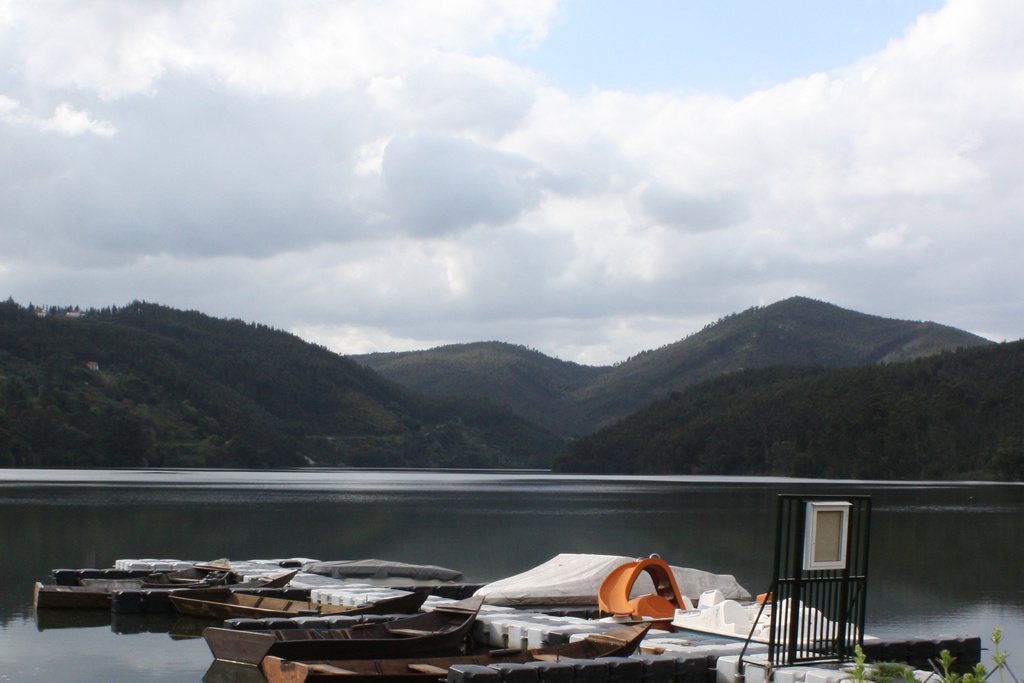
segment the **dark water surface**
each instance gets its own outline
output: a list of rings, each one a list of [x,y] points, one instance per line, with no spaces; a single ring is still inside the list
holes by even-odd
[[[878,636],[968,633],[989,638],[994,626],[1002,627],[1013,670],[1024,674],[1024,485],[815,482],[797,480],[675,477],[583,477],[530,473],[484,473],[381,471],[0,471],[0,681],[200,681],[213,660],[195,624],[167,615],[119,615],[82,613],[74,626],[33,614],[30,588],[55,568],[109,567],[117,558],[240,559],[299,557],[329,560],[373,558],[443,566],[462,571],[468,581],[489,581],[524,571],[562,552],[645,556],[656,552],[672,564],[731,574],[753,593],[766,591],[771,578],[776,495],[783,493],[871,494],[873,503],[867,632]]]

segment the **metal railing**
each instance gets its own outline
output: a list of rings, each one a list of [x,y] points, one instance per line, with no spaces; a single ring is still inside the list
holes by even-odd
[[[771,608],[768,659],[773,667],[815,662],[843,662],[852,659],[856,644],[862,644],[865,615],[871,500],[869,496],[827,496],[781,495],[778,500],[775,558],[771,595]],[[836,568],[808,568],[808,508],[810,503],[823,503],[839,502],[848,512],[845,540],[844,566]]]

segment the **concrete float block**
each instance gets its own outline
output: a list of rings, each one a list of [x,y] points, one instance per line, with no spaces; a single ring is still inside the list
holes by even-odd
[[[523,646],[516,637],[518,633],[517,623],[508,619],[501,619],[493,622],[494,628],[502,648],[522,648]]]
[[[116,590],[111,593],[111,611],[120,614],[136,614],[143,612],[143,596],[141,590]]]
[[[234,630],[255,630],[259,628],[260,622],[259,620],[250,618],[234,618],[230,619],[224,620],[223,625],[224,628]]]
[[[768,666],[767,661],[747,660],[744,660],[742,670],[746,683],[768,683],[771,675],[771,670]]]
[[[478,615],[474,623],[473,630],[473,638],[475,642],[488,645],[495,648],[502,648],[506,647],[506,638],[507,634],[504,628],[504,618],[499,615]]]
[[[508,612],[490,615],[477,616],[476,620],[477,624],[482,624],[479,630],[481,637],[481,642],[485,642],[495,647],[516,647],[522,649],[527,649],[531,647],[541,647],[548,642],[547,635],[552,627],[530,614],[518,614],[513,618]]]
[[[546,626],[535,626],[528,629],[527,633],[528,645],[530,649],[540,648],[549,645],[548,639],[548,635],[550,631],[550,627]]]
[[[591,622],[581,621],[567,625],[561,625],[550,629],[547,633],[546,637],[548,645],[561,645],[576,641],[584,638],[591,633],[597,633],[609,629],[596,625],[596,622]]]
[[[307,590],[299,588],[284,588],[280,590],[280,597],[286,600],[305,601],[309,601],[309,593]]]
[[[326,618],[311,616],[309,617],[297,617],[292,620],[299,626],[299,628],[305,629],[326,630],[330,628],[328,620]]]
[[[659,655],[633,655],[632,659],[642,662],[643,668],[642,679],[643,683],[675,683],[677,667],[675,660]]]
[[[563,645],[569,643],[572,638],[581,632],[577,627],[566,628],[554,628],[548,631],[546,637],[549,645]]]
[[[341,629],[350,628],[358,623],[362,623],[358,616],[339,615],[326,617],[326,622],[327,620],[330,629]]]
[[[805,667],[786,667],[784,668],[776,668],[773,673],[775,683],[804,683],[807,670]]]
[[[79,574],[77,569],[56,569],[52,571],[55,584],[59,586],[73,586],[78,585]]]
[[[812,667],[807,669],[805,674],[804,683],[840,683],[848,678],[849,674],[843,670]]]
[[[526,663],[523,665],[537,670],[539,683],[573,683],[575,679],[575,670],[573,666],[570,662],[558,661],[536,661]]]
[[[336,589],[320,590],[319,593],[319,601],[325,604],[336,606],[340,606],[344,605],[342,593]]]
[[[907,660],[907,643],[901,640],[875,639],[877,640],[867,641],[863,644],[863,650],[868,661],[887,662],[903,662]]]
[[[644,666],[642,662],[631,657],[605,657],[601,659],[608,667],[609,678],[608,679],[609,683],[643,683]]]
[[[943,650],[948,650],[955,659],[957,670],[966,673],[977,663],[981,661],[981,638],[976,636],[972,637],[959,635],[940,635],[937,639],[937,650],[935,657]]]
[[[695,656],[688,654],[682,657],[673,657],[676,661],[676,683],[707,683],[709,675],[709,669],[707,659],[702,656]]]
[[[705,659],[709,672],[716,672],[718,668],[718,664],[721,659],[725,657],[729,657],[738,658],[738,650],[731,648],[724,649],[720,647],[710,646],[699,646],[689,650],[690,654],[703,657]]]
[[[734,654],[728,654],[717,657],[715,665],[715,683],[736,683],[739,679],[740,667],[739,656]]]
[[[447,683],[501,683],[502,680],[500,672],[490,667],[470,664],[455,664],[449,668],[447,678]]]
[[[142,604],[143,610],[147,613],[166,613],[171,611],[171,604],[168,591],[164,590],[142,590]]]
[[[564,663],[571,663],[575,673],[574,683],[607,683],[609,676],[608,668],[603,659],[589,660],[577,659],[579,660],[563,660]]]
[[[492,630],[490,621],[478,615],[477,619],[474,622],[471,632],[471,639],[474,643],[481,644],[490,644],[490,635]]]
[[[538,670],[522,663],[496,663],[488,666],[500,673],[502,683],[538,683],[540,679]]]
[[[899,646],[903,647],[902,657],[892,660],[906,663],[917,668],[927,668],[931,658],[938,655],[937,643],[932,637],[912,636],[900,638],[898,642],[893,644],[894,649]]]
[[[528,649],[542,646],[549,629],[532,621],[527,621],[518,620],[506,622],[504,631],[507,637],[507,647],[514,647],[522,649]]]
[[[271,630],[291,630],[299,627],[297,623],[292,619],[279,617],[272,617],[262,619],[265,628]]]
[[[982,660],[982,639],[978,636],[958,636],[959,647],[958,650],[960,654],[958,656],[961,662],[968,662],[972,664],[976,664]]]

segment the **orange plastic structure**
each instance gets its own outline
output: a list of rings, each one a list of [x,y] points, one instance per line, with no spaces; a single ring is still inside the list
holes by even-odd
[[[634,619],[652,618],[657,619],[672,619],[676,609],[681,608],[681,596],[669,565],[655,556],[622,565],[611,571],[602,583],[598,594],[599,608],[602,613],[618,616],[628,616]],[[629,598],[634,584],[641,574],[646,572],[655,584],[656,593]]]

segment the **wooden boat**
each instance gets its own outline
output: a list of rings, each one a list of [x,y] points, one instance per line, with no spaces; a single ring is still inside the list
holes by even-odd
[[[483,596],[475,596],[462,601],[442,604],[428,612],[386,623],[362,624],[346,629],[301,629],[246,631],[210,627],[203,631],[203,636],[216,659],[257,666],[266,655],[295,660],[401,657],[424,653],[438,653],[459,648],[469,634],[483,601]]]
[[[78,586],[65,586],[49,585],[38,582],[34,585],[33,602],[36,609],[111,609],[112,593],[116,590],[137,590],[164,589],[193,590],[187,585],[167,583],[149,586],[140,580],[105,580],[97,579]],[[288,584],[299,570],[290,570],[240,583],[231,584],[231,587],[281,587]]]
[[[111,590],[98,590],[92,587],[76,586],[65,586],[47,585],[36,581],[34,586],[33,597],[33,603],[36,609],[62,608],[77,609],[103,609],[110,610],[111,602]]]
[[[215,563],[204,564],[198,563],[191,568],[169,572],[156,572],[140,578],[118,579],[79,579],[79,585],[109,591],[160,588],[214,587],[218,586],[247,587],[284,587],[297,574],[298,570],[287,570],[245,581],[236,573],[230,570],[229,566],[222,566]]]
[[[344,606],[268,597],[237,592],[227,587],[189,589],[171,592],[169,598],[174,609],[184,615],[214,619],[309,616],[346,614],[350,615],[367,614],[411,614],[418,610],[430,594],[429,590],[408,593],[356,606]]]
[[[628,656],[634,652],[650,627],[650,624],[638,624],[608,632],[590,634],[585,639],[563,645],[531,650],[510,649],[493,651],[487,654],[450,657],[311,661],[305,662],[287,660],[272,656],[265,657],[260,665],[268,683],[307,683],[343,680],[347,683],[427,683],[438,680],[445,680],[451,667],[458,664],[488,665],[502,663],[519,663],[573,659],[593,659],[610,656]]]

